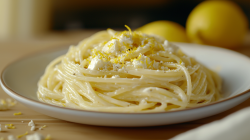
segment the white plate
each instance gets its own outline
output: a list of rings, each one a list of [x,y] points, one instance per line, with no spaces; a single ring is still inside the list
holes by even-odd
[[[17,61],[11,64],[4,69],[1,76],[1,85],[5,92],[18,101],[30,108],[41,113],[60,119],[79,123],[95,125],[127,127],[128,126],[136,127],[141,126],[147,126],[164,125],[185,122],[194,120],[214,115],[229,109],[241,103],[250,97],[250,92],[246,90],[250,89],[250,59],[247,57],[233,51],[215,47],[192,44],[180,43],[175,43],[181,47],[183,51],[189,55],[194,57],[199,61],[211,69],[217,70],[223,79],[223,97],[220,101],[207,105],[190,109],[160,113],[146,113],[142,114],[138,113],[112,113],[89,111],[65,108],[52,105],[41,102],[36,97],[37,86],[38,78],[42,75],[47,64],[56,57],[67,52],[67,49],[62,49],[58,51],[48,52],[38,54],[27,57]]]

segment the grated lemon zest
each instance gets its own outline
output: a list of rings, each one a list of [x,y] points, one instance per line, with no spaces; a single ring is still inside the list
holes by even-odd
[[[125,25],[125,26],[129,31],[131,35],[132,33],[131,28],[129,26]]]
[[[15,116],[20,115],[22,115],[22,113],[20,112],[12,114]]]
[[[28,131],[26,131],[25,134],[22,134],[15,137],[18,139],[26,135],[28,135]]]
[[[9,129],[15,129],[15,126],[12,124],[5,124],[5,128],[6,127]]]
[[[140,54],[137,59],[137,60],[141,59],[142,55],[143,54]]]
[[[114,46],[114,43],[111,43],[108,45],[109,49],[113,46]]]

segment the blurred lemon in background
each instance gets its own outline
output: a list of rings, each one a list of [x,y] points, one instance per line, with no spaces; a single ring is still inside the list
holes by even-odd
[[[205,44],[223,47],[228,48],[233,48],[241,45],[246,34],[248,30],[248,23],[247,18],[239,6],[234,3],[230,1],[222,0],[224,1],[204,1],[194,8],[188,17],[186,25],[187,34],[190,40],[196,43]]]
[[[186,34],[185,28],[179,24],[171,21],[163,20],[158,20],[160,21],[155,21],[147,24],[137,29],[136,30],[136,31],[140,31],[147,34],[155,34],[163,37],[169,41],[176,42],[189,42],[189,41]]]

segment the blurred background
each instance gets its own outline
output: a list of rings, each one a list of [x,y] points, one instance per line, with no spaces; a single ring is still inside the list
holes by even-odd
[[[69,0],[52,0],[51,23],[51,29],[56,30],[64,30],[84,28],[123,28],[125,23],[132,28],[137,28],[147,23],[158,20],[168,20],[176,22],[180,24],[185,27],[185,25],[187,18],[190,13],[202,0],[125,0],[98,0]],[[236,3],[241,6],[245,13],[250,18],[250,0],[235,0]]]
[[[97,30],[104,30],[110,28],[117,30],[125,30],[124,24],[128,25],[132,29],[136,29],[150,22],[160,20],[166,20],[175,22],[181,25],[185,28],[187,19],[190,13],[199,3],[203,2],[203,0],[118,0],[120,1],[114,0],[0,0],[0,40],[8,39],[15,39],[34,38],[48,35],[52,33],[59,32]],[[249,27],[250,11],[250,0],[231,0],[239,5],[247,17]]]

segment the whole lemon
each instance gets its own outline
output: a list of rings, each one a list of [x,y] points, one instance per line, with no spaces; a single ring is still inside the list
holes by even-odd
[[[147,24],[137,29],[136,30],[136,31],[140,31],[147,34],[155,34],[163,37],[169,41],[178,42],[189,42],[189,41],[186,34],[185,28],[179,24],[171,21],[163,20],[158,20],[160,21],[155,21]]]
[[[194,8],[188,17],[186,25],[187,34],[189,39],[197,43],[217,46],[229,48],[233,48],[241,45],[246,34],[248,30],[248,23],[247,18],[241,9],[238,5],[230,1],[222,0],[224,1],[204,1]]]

